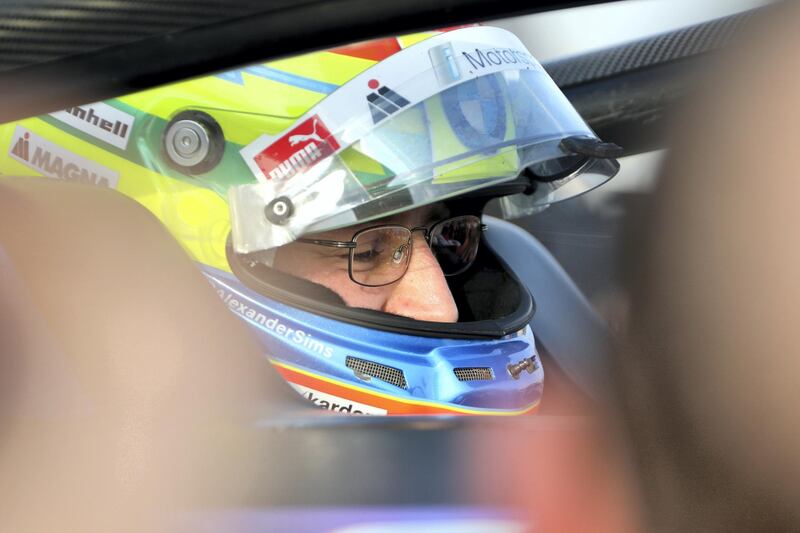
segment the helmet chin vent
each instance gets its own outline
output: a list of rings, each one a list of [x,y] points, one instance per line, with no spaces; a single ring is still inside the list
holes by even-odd
[[[495,379],[494,373],[491,367],[463,367],[459,368],[454,368],[454,373],[459,381],[465,382],[476,381],[490,381]]]
[[[403,389],[407,389],[407,383],[403,371],[395,368],[371,361],[353,357],[347,355],[345,363],[348,368],[352,369],[357,378],[367,381],[371,378],[377,379]]]

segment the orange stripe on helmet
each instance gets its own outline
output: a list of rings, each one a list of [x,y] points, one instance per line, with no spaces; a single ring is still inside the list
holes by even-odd
[[[355,57],[375,61],[380,61],[400,51],[403,47],[400,39],[393,37],[386,37],[388,38],[375,39],[341,47],[334,48],[328,51],[333,53]],[[463,28],[479,26],[479,24],[463,24],[432,30],[435,33],[442,33]]]
[[[317,391],[386,410],[389,415],[439,415],[446,414],[450,415],[511,414],[534,414],[538,409],[539,403],[522,410],[505,413],[488,410],[475,410],[457,407],[449,408],[445,405],[434,405],[411,400],[394,399],[388,398],[385,394],[375,395],[358,388],[340,385],[328,379],[315,378],[307,372],[298,372],[277,361],[271,361],[276,369],[288,382],[303,386]]]
[[[388,57],[401,50],[401,46],[395,37],[386,38],[362,42],[342,47],[331,49],[329,52],[376,61],[380,61]]]

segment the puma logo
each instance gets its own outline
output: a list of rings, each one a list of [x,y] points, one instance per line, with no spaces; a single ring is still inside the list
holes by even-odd
[[[267,180],[285,180],[305,171],[324,159],[333,155],[340,147],[337,141],[327,128],[323,120],[315,115],[306,118],[282,136],[254,155],[248,156],[243,153],[246,157],[252,157],[254,162]],[[262,142],[259,137],[258,143]]]
[[[288,140],[291,146],[295,146],[298,144],[303,143],[309,141],[317,141],[320,143],[324,142],[322,138],[318,135],[317,130],[317,119],[314,119],[312,126],[312,131],[309,135],[298,134],[290,136]]]

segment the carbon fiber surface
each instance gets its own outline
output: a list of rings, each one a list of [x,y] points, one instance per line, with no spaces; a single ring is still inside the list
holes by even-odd
[[[599,2],[594,0],[405,0],[401,2],[377,2],[373,0],[200,0],[196,3],[185,0],[0,0],[0,119],[0,123],[76,105],[101,100],[191,77],[227,70],[237,66],[372,38],[556,8]]]
[[[545,68],[554,80],[562,89],[656,65],[687,58],[724,47],[736,33],[752,16],[752,12],[746,12],[689,27],[595,52],[548,63]]]
[[[150,36],[189,29],[249,15],[256,12],[307,3],[312,0],[158,0],[0,0],[0,71],[84,53],[106,47],[128,43]]]
[[[558,6],[597,3],[593,1],[515,0],[499,3],[488,0],[407,0],[393,3],[368,0],[65,0],[0,0],[0,102],[0,123],[115,96],[244,64],[382,35],[516,14],[525,11],[542,11]],[[592,128],[634,153],[640,148],[611,132],[598,130],[632,115],[642,118],[641,108],[663,107],[661,103],[683,93],[692,80],[677,79],[673,72],[643,77],[658,85],[657,91],[630,80],[623,86],[592,88],[593,82],[624,78],[623,74],[637,75],[648,67],[673,64],[723,46],[750,16],[745,14],[718,20],[625,45],[544,65]]]

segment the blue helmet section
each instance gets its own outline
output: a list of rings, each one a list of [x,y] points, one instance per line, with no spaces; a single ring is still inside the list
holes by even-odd
[[[288,306],[248,289],[232,274],[204,265],[199,265],[225,305],[253,329],[264,348],[266,358],[277,365],[289,365],[303,374],[340,384],[362,392],[357,395],[362,404],[365,390],[385,400],[389,397],[402,401],[420,401],[445,408],[454,406],[454,412],[487,412],[525,411],[539,404],[542,395],[544,374],[537,354],[530,325],[518,332],[499,339],[462,339],[427,337],[389,332],[360,326],[317,315]],[[515,379],[507,367],[517,364],[532,357],[536,367],[518,373]]]

